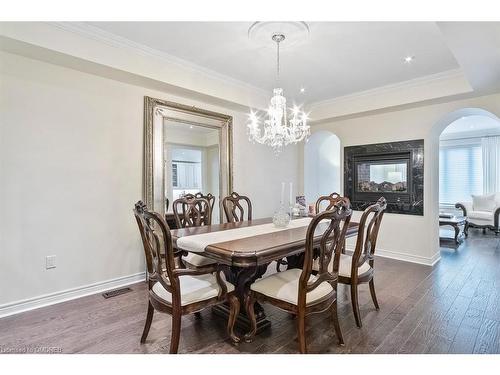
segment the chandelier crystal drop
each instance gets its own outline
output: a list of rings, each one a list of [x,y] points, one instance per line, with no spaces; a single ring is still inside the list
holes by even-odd
[[[284,147],[290,144],[295,144],[307,138],[310,134],[310,128],[307,124],[307,115],[296,106],[290,110],[290,119],[288,119],[286,103],[286,99],[283,94],[283,88],[274,88],[273,93],[267,113],[267,118],[262,122],[254,112],[250,112],[248,126],[249,140],[272,147],[276,154],[280,153]],[[286,37],[282,34],[274,34],[271,39],[277,43],[277,86],[279,87],[279,73],[280,69],[279,50],[280,44]]]

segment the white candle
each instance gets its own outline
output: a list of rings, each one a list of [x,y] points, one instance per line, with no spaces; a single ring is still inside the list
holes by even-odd
[[[282,182],[281,194],[281,198],[280,203],[282,205],[284,204],[284,200],[285,186],[285,182]]]
[[[290,182],[290,186],[289,199],[289,207],[293,205],[292,196],[292,190],[293,184],[294,183]]]

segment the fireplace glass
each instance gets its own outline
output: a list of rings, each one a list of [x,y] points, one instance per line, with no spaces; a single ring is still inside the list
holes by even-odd
[[[356,192],[373,193],[379,192],[386,193],[408,193],[407,178],[408,162],[399,160],[400,161],[369,161],[357,163],[357,179]]]

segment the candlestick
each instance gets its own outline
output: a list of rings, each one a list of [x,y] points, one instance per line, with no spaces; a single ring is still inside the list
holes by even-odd
[[[292,190],[293,184],[294,183],[290,182],[290,186],[289,199],[289,207],[291,207],[293,203],[292,198]]]
[[[284,200],[285,186],[285,182],[282,182],[281,193],[280,205],[283,206],[284,204]]]

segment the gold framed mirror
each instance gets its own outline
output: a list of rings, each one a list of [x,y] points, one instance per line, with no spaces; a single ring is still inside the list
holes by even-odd
[[[144,100],[144,175],[143,198],[148,207],[168,218],[171,213],[172,202],[179,197],[188,194],[202,193],[204,195],[211,193],[216,199],[212,217],[212,223],[222,222],[222,208],[220,204],[221,199],[232,192],[232,116],[146,96]]]

